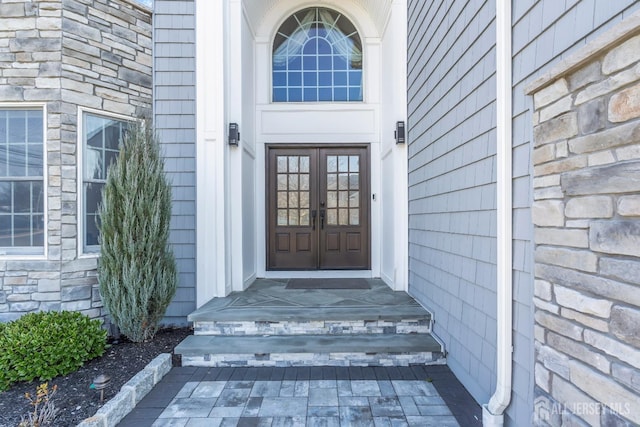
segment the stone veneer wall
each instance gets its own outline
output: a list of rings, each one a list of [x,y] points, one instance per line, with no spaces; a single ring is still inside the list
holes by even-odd
[[[47,208],[46,227],[47,253],[37,259],[16,256],[0,258],[0,321],[15,319],[25,312],[44,310],[65,310],[80,311],[94,318],[105,315],[99,295],[96,274],[96,257],[79,257],[77,188],[78,162],[78,106],[131,117],[150,116],[152,97],[152,77],[151,11],[127,0],[92,0],[12,1],[0,0],[0,103],[46,102],[46,158]]]
[[[534,177],[533,221],[535,225],[535,330],[536,346],[534,423],[538,425],[617,426],[640,424],[640,194],[640,26],[640,14],[636,13],[588,45],[529,86],[528,91],[534,98],[534,149],[532,154]]]

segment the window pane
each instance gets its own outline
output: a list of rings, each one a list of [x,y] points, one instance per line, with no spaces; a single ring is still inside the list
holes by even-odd
[[[28,165],[27,176],[43,176],[43,162],[42,143],[39,144],[29,144],[27,148],[28,152]]]
[[[14,223],[14,246],[31,246],[31,217],[28,215],[16,215],[13,217]]]
[[[90,213],[97,213],[102,197],[102,190],[104,186],[103,184],[91,183],[87,183],[85,189],[85,212]]]
[[[297,87],[302,86],[302,73],[300,72],[289,72],[288,75],[288,83],[289,87]]]
[[[286,80],[287,75],[286,72],[278,72],[274,71],[273,76],[273,83],[274,87],[277,87],[286,86],[287,82]]]
[[[318,100],[321,101],[330,101],[332,100],[333,90],[329,88],[320,88],[318,92]]]
[[[295,175],[289,175],[289,190],[296,191],[298,190],[298,176],[297,174]]]
[[[11,182],[0,182],[0,213],[6,213],[11,212],[11,208],[12,204],[11,201],[12,199]]]
[[[0,110],[0,144],[3,144],[7,142],[7,111]]]
[[[293,192],[289,193],[289,208],[299,208],[299,203],[298,192]]]
[[[286,89],[274,89],[273,96],[274,103],[275,102],[286,102],[287,100],[287,93]]]
[[[44,246],[44,215],[33,215],[32,218],[32,246]]]
[[[43,183],[40,181],[36,182],[32,182],[32,188],[31,192],[32,196],[32,213],[44,213],[44,196]]]
[[[112,120],[105,120],[105,149],[118,150],[120,142],[122,135],[123,126],[121,122]]]
[[[8,111],[8,142],[17,142],[24,143],[26,140],[26,111]]]
[[[328,156],[327,159],[327,171],[330,172],[336,172],[337,170],[337,156]]]
[[[304,101],[307,102],[313,102],[318,100],[317,95],[317,89],[315,88],[309,89],[311,88],[305,88],[304,91]]]
[[[27,213],[31,212],[31,182],[15,182],[13,192],[13,211],[16,213]]]
[[[9,164],[9,176],[13,176],[18,177],[26,176],[26,146],[23,144],[14,144],[8,144]]]
[[[94,246],[99,244],[98,240],[99,232],[96,222],[97,215],[93,214],[86,214],[85,217],[85,222],[84,226],[85,230],[85,246]]]
[[[100,150],[89,148],[87,148],[85,152],[84,159],[84,175],[85,179],[102,179],[103,175],[103,168],[102,161],[103,163],[102,153]]]
[[[5,145],[0,145],[0,177],[4,177],[8,175],[8,155],[7,146]]]
[[[288,96],[288,100],[291,102],[301,102],[302,100],[302,90],[300,89],[289,89]]]
[[[11,222],[12,217],[7,215],[0,215],[0,247],[8,247],[12,246],[12,220]]]
[[[334,91],[334,101],[347,101],[347,89],[345,88],[336,88]]]

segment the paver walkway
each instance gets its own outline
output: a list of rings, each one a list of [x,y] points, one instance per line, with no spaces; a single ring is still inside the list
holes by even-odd
[[[188,367],[174,368],[137,406],[118,426],[124,427],[131,426],[185,427],[214,426],[463,426],[480,426],[480,408],[455,378],[446,366],[417,366],[404,368],[392,367],[362,367],[242,368],[202,368]]]

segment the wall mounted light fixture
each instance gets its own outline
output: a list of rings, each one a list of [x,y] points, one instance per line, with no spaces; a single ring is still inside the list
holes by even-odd
[[[228,144],[232,146],[238,146],[239,144],[240,136],[239,127],[237,123],[229,123],[228,134]]]
[[[397,121],[396,124],[395,137],[397,145],[398,144],[403,144],[406,142],[405,133],[405,122],[403,121]]]

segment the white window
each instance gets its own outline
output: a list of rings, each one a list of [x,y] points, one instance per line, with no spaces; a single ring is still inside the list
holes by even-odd
[[[8,108],[0,107],[0,255],[29,254],[44,255],[45,231],[44,150],[44,115],[43,108]]]
[[[315,7],[302,10],[289,17],[280,27],[274,39],[272,54],[272,68],[273,102],[363,102],[362,87],[362,44],[361,39],[354,25],[341,13],[325,8]]]
[[[98,227],[99,219],[98,208],[102,200],[102,194],[106,181],[108,168],[117,159],[119,152],[119,146],[123,136],[130,123],[127,119],[116,118],[84,111],[82,115],[82,144],[83,148],[82,183],[81,197],[82,201],[82,245],[84,253],[97,253],[99,249],[99,231]]]

